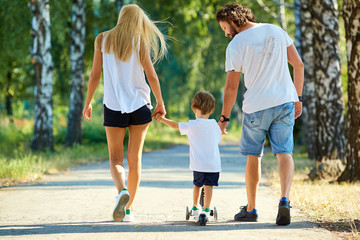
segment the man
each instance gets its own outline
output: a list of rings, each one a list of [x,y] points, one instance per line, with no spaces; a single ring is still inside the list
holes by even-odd
[[[247,157],[245,176],[248,205],[241,207],[241,211],[234,216],[236,221],[257,221],[256,200],[256,195],[261,173],[260,164],[266,136],[268,133],[273,153],[278,157],[281,190],[281,195],[276,223],[280,225],[290,225],[290,212],[289,195],[294,169],[292,154],[293,146],[293,128],[295,119],[301,115],[302,111],[301,95],[303,86],[304,66],[294,46],[291,38],[281,28],[271,24],[257,24],[251,10],[236,3],[226,5],[217,11],[217,21],[227,37],[233,38],[226,49],[226,61],[225,65],[227,76],[224,92],[223,106],[219,124],[223,134],[226,133],[226,128],[232,108],[236,99],[241,72],[244,73],[244,82],[247,90],[244,95],[243,108],[243,120],[240,147],[240,152]],[[288,61],[293,67],[293,74],[294,82],[292,81],[288,67]]]

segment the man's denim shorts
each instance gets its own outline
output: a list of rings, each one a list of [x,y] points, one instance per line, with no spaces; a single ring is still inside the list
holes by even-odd
[[[242,155],[263,156],[265,138],[267,133],[268,134],[273,153],[274,155],[284,153],[292,154],[293,146],[293,129],[295,121],[294,116],[295,109],[294,108],[294,102],[289,102],[284,104],[263,110],[249,114],[243,112],[242,130],[241,134],[240,149]]]

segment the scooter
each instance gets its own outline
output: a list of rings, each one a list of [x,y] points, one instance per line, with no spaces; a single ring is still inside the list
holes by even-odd
[[[190,211],[188,205],[186,208],[186,220],[189,220],[192,215],[194,222],[199,222],[200,224],[200,226],[206,226],[206,223],[213,219],[215,220],[213,221],[217,221],[218,217],[217,210],[215,206],[214,209],[210,210],[210,214],[209,218],[207,218],[205,213],[201,213],[199,215],[193,215],[191,209]],[[201,190],[200,200],[199,198],[199,203],[201,207],[201,211],[200,212],[204,209],[204,200],[205,192],[203,187]]]

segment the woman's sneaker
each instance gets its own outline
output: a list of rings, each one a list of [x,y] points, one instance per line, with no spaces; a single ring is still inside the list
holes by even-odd
[[[192,216],[196,216],[200,215],[201,211],[202,210],[197,207],[197,206],[193,206],[192,211],[191,209],[191,214]]]
[[[129,192],[128,192],[126,188],[124,188],[117,197],[116,204],[113,211],[113,217],[114,221],[122,221],[125,216],[125,207],[128,202],[129,202],[130,198]]]
[[[124,217],[122,221],[125,222],[133,222],[134,220],[134,216],[133,212],[129,209],[126,209],[125,217]]]
[[[258,210],[254,209],[250,212],[247,212],[247,206],[243,206],[241,207],[240,208],[240,212],[235,215],[234,218],[235,221],[252,222],[256,222],[258,217],[257,211]]]

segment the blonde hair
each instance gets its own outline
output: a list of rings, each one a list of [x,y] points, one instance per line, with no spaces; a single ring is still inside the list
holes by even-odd
[[[153,63],[156,62],[164,56],[167,50],[166,46],[165,37],[157,27],[156,28],[155,22],[151,21],[142,9],[137,4],[130,4],[122,7],[118,19],[117,25],[112,29],[106,32],[107,36],[104,48],[105,54],[113,53],[118,60],[126,62],[130,59],[134,51],[139,53],[140,62],[143,62],[147,54],[151,54]],[[140,50],[139,47],[139,40],[140,42]]]

